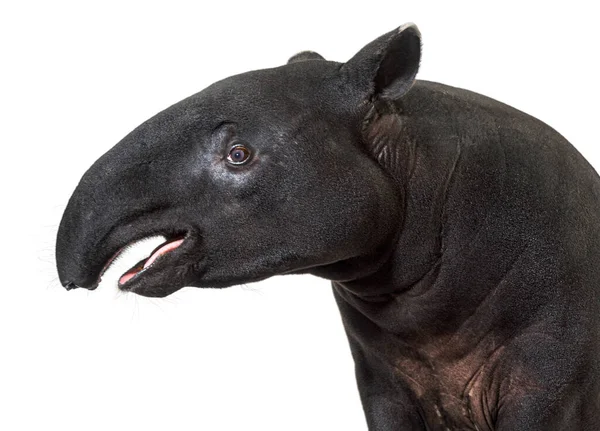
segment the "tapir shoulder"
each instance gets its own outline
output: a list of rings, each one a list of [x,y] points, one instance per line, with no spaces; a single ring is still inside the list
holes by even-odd
[[[487,96],[467,90],[429,81],[417,80],[405,99],[401,101],[400,108],[409,133],[423,145],[442,146],[452,146],[459,145],[464,149],[471,147],[486,147],[492,154],[495,148],[502,156],[517,160],[528,165],[535,171],[545,164],[550,170],[559,171],[570,176],[584,176],[586,181],[597,182],[597,174],[591,166],[569,141],[557,131],[542,121],[527,113]]]
[[[556,131],[546,124],[533,116],[507,104],[482,94],[472,91],[435,82],[420,80],[416,80],[403,105],[407,113],[421,117],[432,115],[451,122],[464,128],[471,128],[481,130],[491,127],[498,129],[510,127],[514,129],[518,128],[522,130],[535,130],[544,129],[557,135]]]

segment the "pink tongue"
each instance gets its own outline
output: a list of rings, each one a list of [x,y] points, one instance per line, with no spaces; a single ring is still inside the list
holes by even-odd
[[[170,242],[166,244],[154,252],[148,259],[145,263],[143,267],[144,269],[151,265],[158,257],[168,252],[173,250],[178,247],[185,241],[181,239],[176,241]]]

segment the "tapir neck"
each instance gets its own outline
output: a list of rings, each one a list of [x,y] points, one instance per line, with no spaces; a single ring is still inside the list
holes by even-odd
[[[508,205],[507,184],[506,151],[498,130],[513,127],[502,120],[519,111],[479,95],[439,84],[419,81],[398,107],[398,112],[387,118],[382,115],[373,133],[371,152],[397,181],[404,200],[404,217],[391,257],[378,271],[366,277],[349,282],[335,283],[338,299],[359,312],[354,319],[366,319],[381,329],[418,344],[439,335],[441,330],[451,333],[459,328],[492,292],[519,258],[524,247],[526,226],[509,220],[508,216],[519,216],[521,202]],[[394,129],[393,139],[381,137],[381,131]]]
[[[348,282],[334,282],[334,291],[356,364],[357,376],[365,409],[374,417],[380,414],[372,405],[374,394],[408,390],[414,397],[431,399],[429,416],[436,417],[437,408],[460,411],[464,406],[452,407],[481,364],[519,328],[514,325],[526,325],[530,316],[545,302],[543,285],[527,300],[515,293],[522,289],[519,271],[532,272],[528,262],[532,252],[525,246],[528,233],[535,229],[535,220],[523,214],[522,207],[532,205],[516,198],[512,190],[522,186],[518,149],[504,145],[520,133],[510,121],[518,112],[482,96],[438,84],[418,82],[398,107],[398,112],[379,116],[370,131],[371,153],[397,182],[404,201],[404,219],[389,259],[378,271],[366,277]],[[512,313],[521,313],[520,318],[506,319]],[[467,425],[456,422],[456,429]],[[392,135],[381,133],[393,129]]]
[[[415,284],[434,271],[448,245],[445,235],[449,217],[456,196],[465,192],[468,185],[457,180],[464,162],[465,145],[469,145],[463,131],[458,129],[456,101],[428,83],[419,80],[407,97],[396,106],[383,112],[373,109],[364,134],[365,144],[371,154],[395,181],[404,206],[402,217],[393,251],[388,261],[378,272],[367,277],[347,284],[348,289],[365,296],[388,294],[411,290]],[[486,169],[491,170],[502,160],[488,157]],[[481,195],[482,200],[476,203],[484,207],[489,198]]]

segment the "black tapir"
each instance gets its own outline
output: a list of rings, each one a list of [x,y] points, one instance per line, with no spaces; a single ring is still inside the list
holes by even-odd
[[[98,160],[84,175],[67,205],[58,233],[56,255],[60,280],[65,287],[94,289],[114,256],[129,243],[151,235],[164,235],[166,242],[120,278],[119,289],[161,298],[185,286],[222,287],[257,281],[274,275],[308,273],[331,280],[354,358],[360,395],[370,430],[600,430],[600,182],[597,173],[561,135],[537,119],[482,95],[436,83],[415,80],[421,53],[420,32],[409,23],[372,41],[346,63],[331,62],[312,52],[297,54],[284,66],[241,74],[218,82],[147,120]]]

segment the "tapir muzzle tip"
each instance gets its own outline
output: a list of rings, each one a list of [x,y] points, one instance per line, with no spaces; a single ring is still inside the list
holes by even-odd
[[[79,288],[84,288],[90,290],[94,290],[98,287],[98,283],[95,283],[91,285],[87,286],[81,286],[71,281],[63,281],[61,283],[66,290],[68,291]]]

